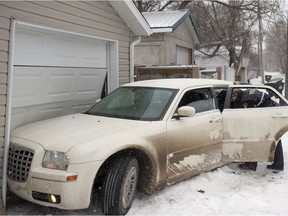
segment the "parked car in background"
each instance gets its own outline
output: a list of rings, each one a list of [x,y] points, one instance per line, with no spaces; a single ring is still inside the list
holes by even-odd
[[[203,79],[165,79],[143,81],[127,84],[117,89],[90,108],[87,112],[55,118],[34,123],[16,129],[12,132],[7,173],[9,187],[12,192],[22,198],[41,205],[65,209],[81,209],[88,208],[93,197],[97,192],[101,199],[101,206],[104,214],[126,214],[131,206],[136,189],[147,194],[150,194],[166,185],[178,182],[200,173],[211,170],[229,163],[250,161],[263,162],[272,162],[275,149],[278,141],[288,129],[288,101],[272,87],[260,85],[235,85],[227,81]],[[249,94],[258,91],[258,98],[253,105],[244,108],[239,100],[239,107],[235,103],[235,91],[240,91]]]

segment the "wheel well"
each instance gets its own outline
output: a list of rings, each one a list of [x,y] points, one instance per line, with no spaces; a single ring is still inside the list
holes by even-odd
[[[277,133],[275,136],[276,141],[277,140],[281,138],[287,131],[288,133],[288,126],[286,126],[279,131]]]
[[[138,190],[147,194],[150,194],[154,192],[155,172],[155,170],[153,164],[151,160],[147,154],[141,150],[137,149],[127,149],[116,153],[110,156],[101,166],[96,175],[94,182],[94,190],[95,192],[99,192],[102,186],[104,177],[106,172],[105,172],[110,165],[115,159],[120,157],[124,157],[128,155],[132,155],[138,160],[139,166],[139,179],[137,188]]]

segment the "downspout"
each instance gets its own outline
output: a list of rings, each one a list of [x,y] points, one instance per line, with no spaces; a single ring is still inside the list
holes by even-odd
[[[7,172],[6,174],[8,162],[9,147],[10,137],[11,119],[12,99],[13,74],[13,58],[14,52],[15,34],[15,30],[16,22],[13,18],[11,21],[10,29],[9,48],[8,70],[7,92],[6,111],[5,134],[4,143],[3,163],[2,178],[2,196],[4,207],[6,207],[7,186]]]
[[[135,38],[134,36],[130,45],[130,71],[129,82],[134,82],[134,76],[135,78],[134,69],[134,48],[139,42],[140,44],[141,38],[141,36],[136,36]]]

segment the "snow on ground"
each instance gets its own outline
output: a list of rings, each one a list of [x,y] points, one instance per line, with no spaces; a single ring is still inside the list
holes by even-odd
[[[288,191],[288,132],[282,138],[284,157],[286,158],[285,167],[286,171],[275,173],[265,168],[267,164],[259,163],[258,168],[256,172],[239,170],[237,162],[197,176],[183,182],[168,186],[152,195],[137,194],[128,215],[288,215],[288,209],[287,201]],[[7,214],[12,215],[30,215],[34,214],[43,215],[54,215],[58,214],[67,215],[67,214],[88,215],[94,214],[101,215],[99,207],[92,206],[89,209],[76,211],[67,211],[44,207],[25,201],[10,194],[8,198]]]

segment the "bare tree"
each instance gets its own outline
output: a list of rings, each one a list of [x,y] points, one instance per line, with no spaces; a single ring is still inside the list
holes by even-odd
[[[258,25],[260,17],[265,23],[272,22],[279,14],[279,9],[281,0],[225,0],[210,0],[202,1],[192,0],[164,1],[138,0],[137,3],[141,11],[148,11],[170,9],[189,9],[192,11],[192,15],[197,25],[197,30],[202,41],[201,45],[197,49],[203,52],[204,51],[200,48],[209,48],[210,52],[208,53],[204,52],[206,54],[211,57],[217,54],[221,46],[226,48],[230,55],[229,65],[234,68],[237,74],[242,66],[243,60],[246,57],[253,51],[250,49],[258,43],[258,32],[266,33],[262,31],[258,31]],[[259,64],[259,58],[258,61],[252,61],[256,64]]]
[[[249,49],[254,42],[253,39],[252,29],[257,20],[257,15],[254,11],[255,1],[250,1],[249,4],[245,1],[226,1],[226,3],[219,1],[209,1],[197,1],[190,5],[189,7],[192,12],[194,18],[198,24],[197,29],[203,42],[198,49],[207,47],[218,50],[220,45],[221,46],[225,47],[229,53],[229,65],[235,69],[237,75],[242,66],[243,61],[249,51]],[[211,52],[216,56],[217,52]]]
[[[287,43],[287,30],[286,32],[287,25],[286,20],[280,20],[277,22],[273,23],[267,31],[266,34],[266,39],[265,41],[267,46],[266,50],[267,54],[266,62],[267,62],[266,68],[272,70],[285,71],[286,67],[286,63]]]
[[[168,7],[172,4],[175,4],[175,1],[169,0],[165,1],[161,0],[133,0],[133,1],[139,10],[139,11],[144,12],[158,11],[162,11]]]
[[[285,87],[285,96],[288,100],[288,48],[287,46],[286,53],[286,67],[285,72],[286,70]],[[286,43],[287,45],[288,41],[288,18],[287,16],[286,23],[286,30],[287,28],[286,33],[286,40],[287,38]]]
[[[133,0],[134,4],[136,5],[139,10],[139,11],[143,12],[156,11],[154,10],[158,11],[159,9],[160,1],[158,0],[154,1],[148,0]]]

